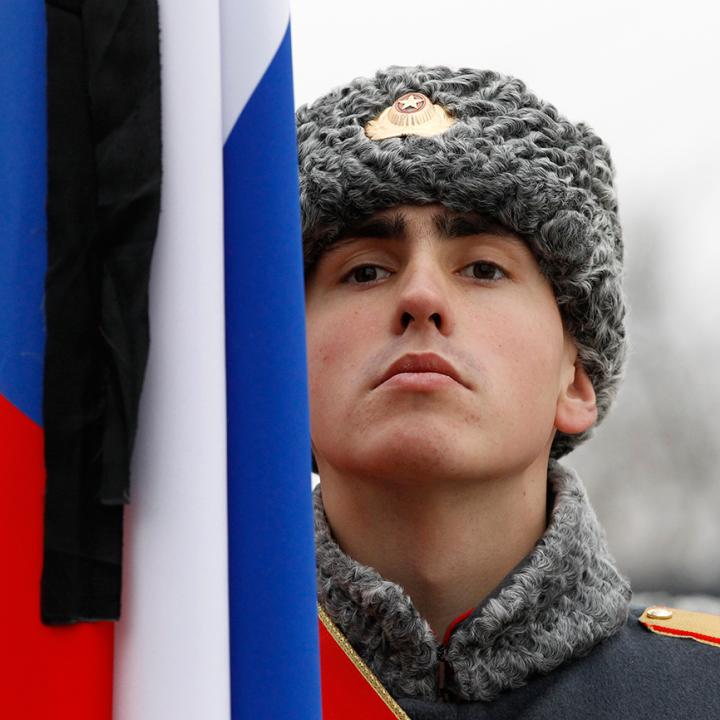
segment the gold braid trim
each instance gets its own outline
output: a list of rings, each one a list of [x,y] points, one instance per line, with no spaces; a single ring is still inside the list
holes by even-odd
[[[318,603],[318,611],[319,619],[338,645],[343,651],[356,668],[398,720],[410,720],[410,718],[392,697],[374,674],[352,647],[345,637],[332,621],[322,607]]]

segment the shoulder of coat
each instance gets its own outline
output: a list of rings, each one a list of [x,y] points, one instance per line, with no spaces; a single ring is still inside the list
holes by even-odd
[[[645,609],[639,618],[639,622],[651,632],[669,637],[680,638],[688,638],[698,642],[714,646],[720,648],[720,615],[685,610],[664,606],[654,605]]]

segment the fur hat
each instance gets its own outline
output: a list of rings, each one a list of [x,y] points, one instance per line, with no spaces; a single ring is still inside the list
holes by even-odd
[[[555,108],[528,91],[522,81],[493,71],[439,67],[391,67],[370,78],[359,78],[297,110],[301,203],[306,273],[310,271],[344,226],[385,207],[439,202],[454,210],[479,212],[492,218],[524,238],[552,286],[567,330],[571,333],[596,392],[599,422],[606,414],[621,378],[626,351],[625,308],[621,287],[623,248],[613,181],[613,167],[608,148],[586,124],[569,122]],[[589,436],[589,431],[576,436],[557,432],[550,456],[560,458]]]

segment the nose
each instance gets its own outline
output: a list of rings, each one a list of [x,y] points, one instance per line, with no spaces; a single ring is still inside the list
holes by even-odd
[[[404,312],[401,318],[401,324],[404,330],[409,327],[410,323],[414,321],[415,317],[408,312]],[[428,317],[435,324],[436,328],[441,329],[442,319],[439,313],[434,313]]]
[[[401,334],[412,331],[438,331],[445,336],[452,331],[453,319],[449,296],[449,288],[440,268],[429,264],[406,268],[401,282],[398,287],[398,293],[393,322],[394,333]]]

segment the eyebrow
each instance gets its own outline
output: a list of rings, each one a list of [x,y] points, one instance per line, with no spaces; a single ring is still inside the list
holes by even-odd
[[[407,225],[405,215],[400,211],[391,216],[373,217],[367,218],[345,226],[340,229],[333,245],[343,244],[359,239],[404,239]]]
[[[439,212],[433,218],[436,228],[444,238],[456,238],[484,234],[499,236],[511,235],[513,239],[521,240],[515,232],[498,222],[478,213],[469,213],[455,214],[447,212]]]
[[[433,222],[442,238],[452,239],[484,234],[507,237],[511,241],[523,242],[516,232],[480,213],[455,213],[448,211],[440,211],[433,216]],[[400,211],[390,216],[372,217],[350,224],[340,229],[332,246],[335,247],[361,239],[406,240],[407,224],[405,215]]]

